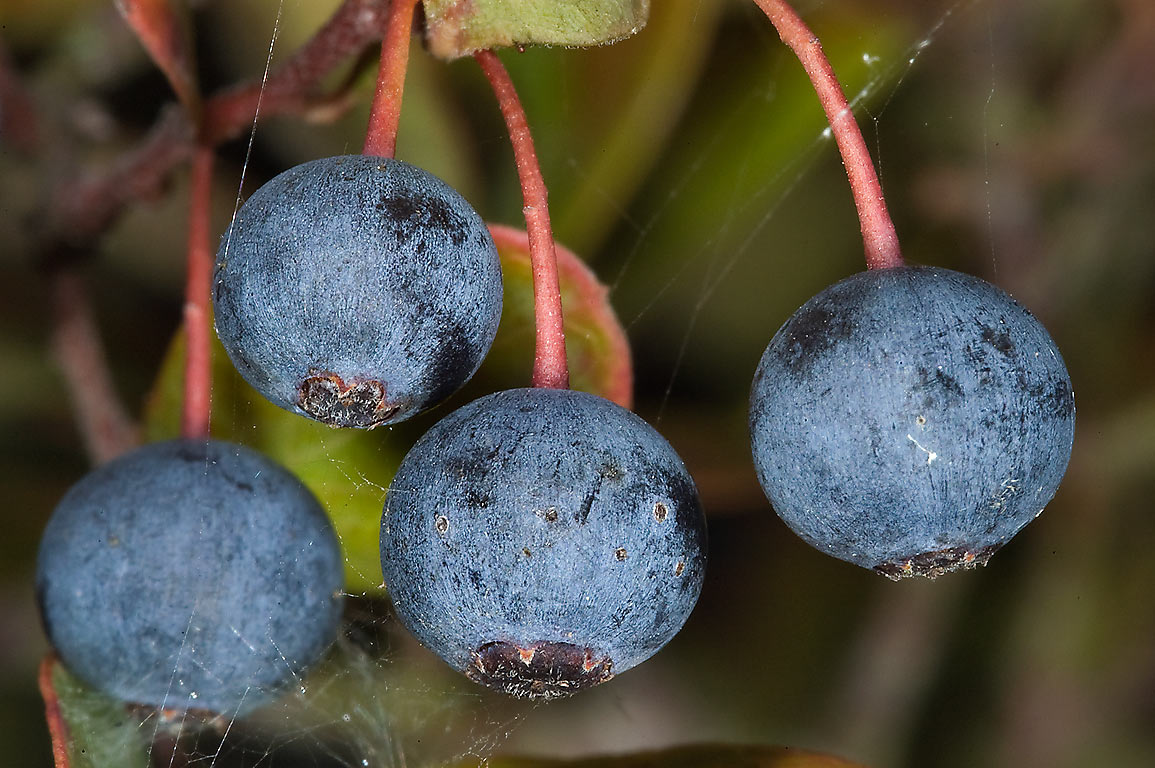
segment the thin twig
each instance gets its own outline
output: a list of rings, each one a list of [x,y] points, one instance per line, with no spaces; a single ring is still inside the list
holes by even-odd
[[[562,310],[556,255],[549,217],[547,189],[541,173],[527,119],[510,77],[496,54],[491,51],[481,51],[473,55],[489,80],[502,112],[512,144],[524,200],[523,210],[527,227],[533,276],[536,338],[532,383],[534,387],[566,389],[569,383]]]
[[[372,104],[363,154],[390,158],[394,157],[407,67],[414,12],[417,0],[395,0],[390,11],[381,50],[380,64],[374,99]]]
[[[79,277],[71,271],[61,270],[52,277],[51,285],[55,324],[52,340],[54,354],[62,370],[88,454],[95,464],[101,464],[137,446],[139,442],[139,430],[127,414],[115,391],[88,296]]]
[[[903,261],[896,231],[887,209],[879,180],[861,132],[830,63],[823,51],[820,41],[785,0],[754,0],[775,27],[783,41],[791,48],[802,64],[811,81],[825,112],[848,175],[861,226],[868,269],[902,266]]]

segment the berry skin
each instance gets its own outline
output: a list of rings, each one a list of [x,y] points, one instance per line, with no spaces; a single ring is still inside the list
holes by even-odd
[[[238,371],[260,393],[279,406],[335,426],[370,428],[403,420],[444,400],[474,374],[492,343],[501,314],[502,286],[498,254],[484,222],[463,198],[441,180],[412,165],[394,159],[357,155],[323,158],[294,167],[263,185],[241,208],[219,247],[213,292],[216,330]]]
[[[507,390],[476,400],[445,417],[415,444],[402,463],[387,494],[382,523],[381,549],[384,578],[399,616],[420,641],[473,680],[517,697],[556,698],[599,683],[651,657],[679,631],[697,600],[704,576],[706,528],[695,485],[676,453],[655,430],[631,412],[597,396],[575,391],[539,388]]]
[[[895,578],[912,575],[932,576],[985,563],[989,556],[1039,514],[1058,488],[1071,452],[1074,429],[1074,399],[1069,375],[1050,335],[1028,311],[996,287],[977,278],[949,270],[926,267],[902,267],[857,273],[814,296],[781,327],[764,353],[752,386],[750,413],[753,455],[760,482],[776,511],[797,534],[823,552]]]
[[[66,667],[89,684],[123,701],[150,707],[242,714],[261,704],[320,657],[336,637],[342,605],[343,568],[339,545],[329,520],[311,493],[288,471],[252,450],[228,443],[181,440],[147,445],[96,469],[69,490],[51,517],[40,544],[36,581],[44,628]]]

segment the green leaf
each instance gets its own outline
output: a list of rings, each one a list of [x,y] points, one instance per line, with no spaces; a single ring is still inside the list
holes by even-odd
[[[237,372],[214,334],[212,353],[212,436],[251,446],[291,469],[317,496],[334,522],[346,560],[346,582],[349,592],[379,592],[382,583],[379,548],[379,526],[385,491],[404,454],[426,428],[456,405],[498,389],[529,386],[534,341],[532,283],[525,232],[504,227],[493,227],[505,279],[504,308],[497,340],[475,381],[445,406],[402,425],[370,431],[332,428],[275,406],[249,386]],[[627,338],[607,302],[607,291],[582,262],[567,249],[557,246],[573,388],[593,392],[629,408],[632,384]],[[145,410],[145,438],[151,442],[179,437],[183,393],[184,333],[178,331],[163,362]]]
[[[444,59],[455,59],[483,49],[524,44],[546,44],[570,46],[586,46],[610,43],[633,35],[646,24],[650,0],[424,0],[428,47],[433,54]]]
[[[573,760],[530,758],[489,758],[460,763],[456,768],[471,768],[484,765],[488,768],[856,768],[856,764],[832,756],[780,746],[732,745],[690,745],[665,750]]]
[[[50,659],[48,673],[67,735],[66,744],[53,746],[67,750],[70,768],[144,768],[149,765],[147,732],[126,705],[90,688],[73,676],[57,661]]]

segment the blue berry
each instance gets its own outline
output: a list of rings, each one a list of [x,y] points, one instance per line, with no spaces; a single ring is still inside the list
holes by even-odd
[[[385,158],[358,155],[323,158],[294,167],[266,183],[241,207],[219,250],[213,285],[216,330],[236,368],[257,391],[279,406],[335,426],[369,428],[403,420],[446,399],[475,373],[492,343],[501,314],[502,286],[498,254],[484,222],[463,198],[437,177],[404,162]]]
[[[1075,415],[1072,384],[1059,352],[1045,329],[1027,310],[990,283],[953,271],[925,266],[871,270],[851,276],[814,296],[781,327],[764,353],[753,383],[749,412],[753,454],[760,482],[776,511],[797,534],[821,551],[896,578],[909,575],[931,576],[984,563],[992,554],[1040,512],[1056,492],[1071,453]]]
[[[705,521],[693,482],[676,453],[656,431],[632,413],[595,395],[566,390],[514,389],[483,397],[446,416],[418,441],[404,459],[388,491],[382,522],[381,550],[384,578],[398,615],[420,641],[473,680],[518,697],[555,698],[595,685],[645,660],[667,643],[684,624],[700,593],[705,567]]]
[[[245,712],[262,703],[319,658],[336,637],[342,605],[343,567],[338,541],[326,515],[313,495],[287,470],[249,449],[223,442],[174,441],[147,445],[89,473],[63,497],[47,526],[40,546],[36,578],[42,618],[47,635],[65,665],[83,681],[123,701],[151,707],[224,713]]]

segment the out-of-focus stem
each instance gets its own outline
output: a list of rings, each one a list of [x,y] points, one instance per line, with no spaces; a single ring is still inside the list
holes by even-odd
[[[569,379],[557,262],[548,209],[548,192],[541,173],[527,119],[511,79],[497,56],[491,51],[481,51],[473,55],[489,80],[502,112],[512,144],[524,200],[523,210],[527,227],[533,276],[535,315],[535,354],[532,383],[536,387],[566,389],[569,384]]]
[[[849,179],[860,222],[864,242],[867,267],[872,269],[901,266],[903,261],[897,235],[886,205],[879,180],[861,132],[830,63],[823,51],[819,40],[785,0],[753,0],[767,16],[783,40],[793,51],[802,64],[811,81],[825,112]]]
[[[72,272],[62,271],[54,275],[51,286],[55,325],[52,340],[53,351],[64,375],[87,451],[94,464],[104,463],[138,445],[138,429],[129,417],[115,392],[102,345],[86,292],[79,277]]]
[[[214,150],[208,146],[199,146],[193,157],[188,226],[186,295],[183,313],[186,347],[184,389],[181,432],[183,437],[190,439],[207,439],[210,431],[211,403],[211,336],[209,306],[213,255],[211,245],[211,192],[214,157]]]

